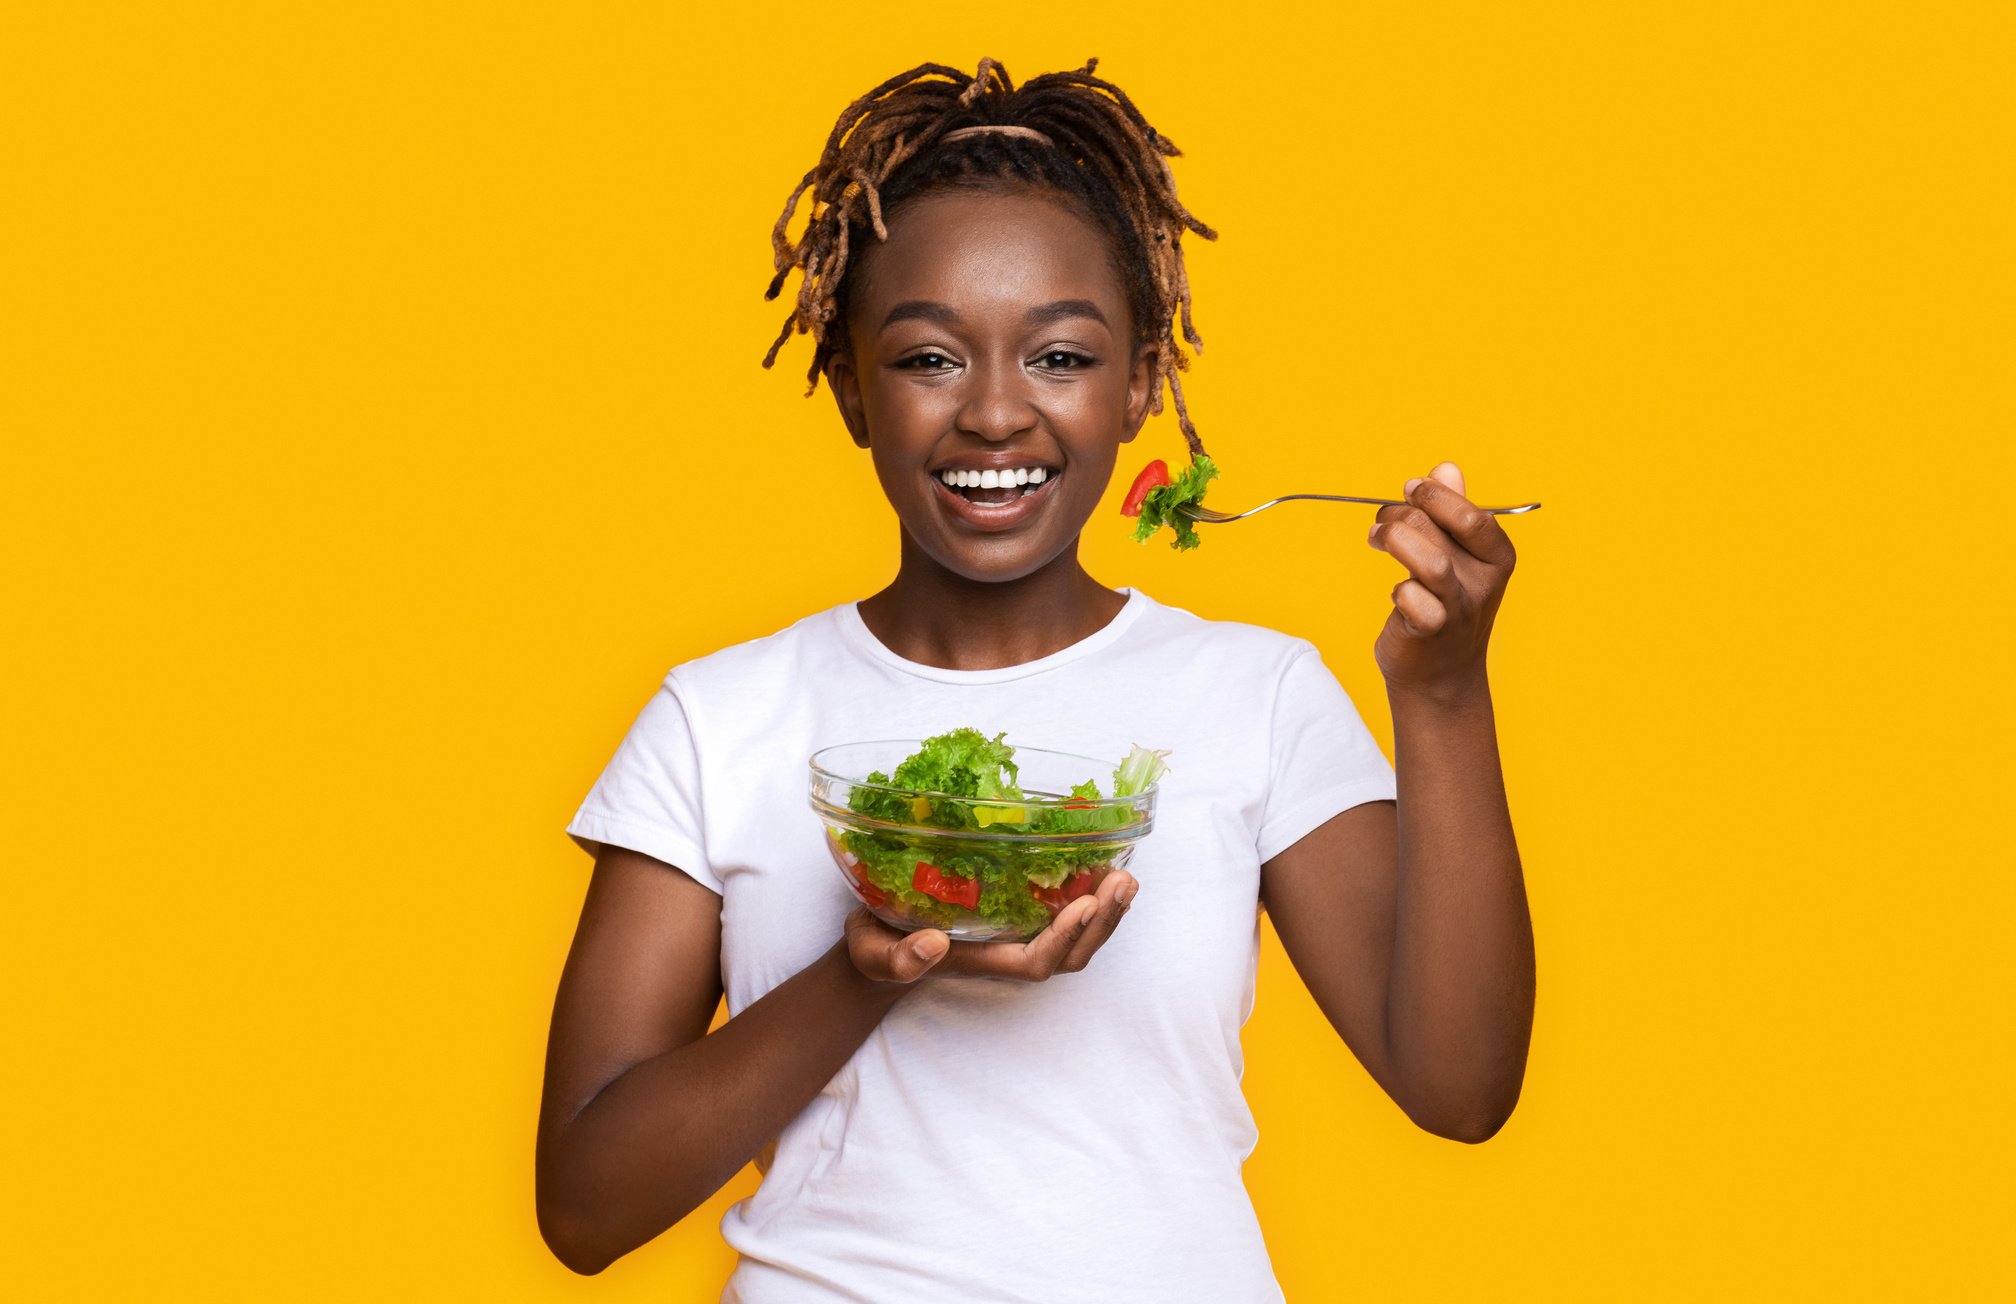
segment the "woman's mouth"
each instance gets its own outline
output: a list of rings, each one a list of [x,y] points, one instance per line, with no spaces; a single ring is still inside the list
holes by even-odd
[[[1005,504],[1033,493],[1053,476],[1046,467],[1036,467],[978,470],[948,470],[939,472],[937,477],[942,484],[970,503],[994,505]]]
[[[1052,496],[1045,489],[1061,478],[1062,472],[1039,466],[981,470],[946,470],[933,474],[939,489],[952,514],[970,526],[987,532],[1005,530],[1018,524]]]

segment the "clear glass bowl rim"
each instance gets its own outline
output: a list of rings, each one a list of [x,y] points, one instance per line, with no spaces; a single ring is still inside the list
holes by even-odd
[[[901,794],[941,797],[948,800],[987,805],[1009,804],[1036,807],[1060,807],[1074,803],[1089,803],[1094,807],[1138,805],[1159,790],[1159,779],[1138,793],[1127,796],[1083,798],[1068,795],[1027,797],[1021,799],[983,798],[944,793],[934,790],[868,782],[865,777],[844,775],[820,765],[820,758],[843,748],[878,746],[908,746],[908,755],[922,747],[924,739],[880,739],[833,745],[814,752],[808,762],[815,775],[852,786]],[[1027,753],[1078,760],[1109,771],[1119,769],[1118,763],[1078,754],[1037,747],[1015,746],[1016,755]]]
[[[902,747],[906,756],[921,747],[923,739],[881,739],[834,745],[813,753],[809,762],[814,779],[809,797],[813,810],[830,823],[954,841],[981,841],[1064,845],[1133,842],[1152,831],[1159,781],[1137,794],[1121,797],[1091,799],[1068,796],[1028,797],[1021,800],[969,797],[923,789],[869,783],[864,779],[840,774],[819,763],[821,757],[843,748],[878,746]],[[822,799],[818,779],[904,795],[921,795],[973,805],[1019,805],[1036,808],[1058,808],[1070,803],[1086,803],[1081,808],[1123,807],[1138,810],[1140,817],[1117,828],[1069,833],[1014,833],[998,826],[985,829],[948,829],[880,821]],[[1118,768],[1109,762],[1079,754],[1034,747],[1016,747],[1018,756],[1024,752],[1081,761],[1095,767]]]

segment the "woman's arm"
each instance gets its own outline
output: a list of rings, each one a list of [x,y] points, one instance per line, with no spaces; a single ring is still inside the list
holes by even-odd
[[[1481,1142],[1499,1130],[1516,1105],[1530,1042],[1535,983],[1531,922],[1500,769],[1484,656],[1489,629],[1515,558],[1501,528],[1463,497],[1460,473],[1445,463],[1430,479],[1409,483],[1410,508],[1383,510],[1372,540],[1410,568],[1376,650],[1393,709],[1398,805],[1371,802],[1333,818],[1263,867],[1262,894],[1284,947],[1329,1019],[1374,1078],[1421,1127],[1452,1139]]]
[[[974,973],[1036,981],[1082,967],[1118,924],[1136,885],[1130,875],[1115,874],[1028,944],[963,945],[953,957],[943,932],[897,933],[857,909],[835,947],[710,1034],[707,1029],[720,998],[720,897],[676,868],[635,851],[606,846],[599,856],[555,1002],[537,1138],[536,1197],[540,1231],[557,1258],[576,1272],[594,1273],[676,1223],[748,1163],[831,1079],[913,982],[926,974]]]

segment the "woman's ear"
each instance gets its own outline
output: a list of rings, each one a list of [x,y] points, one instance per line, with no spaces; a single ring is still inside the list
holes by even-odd
[[[1131,442],[1137,435],[1149,412],[1154,392],[1155,352],[1152,346],[1137,346],[1131,362],[1121,438],[1122,443]]]
[[[849,350],[844,346],[835,349],[828,359],[826,370],[826,378],[844,423],[857,447],[869,448],[869,436],[862,403],[858,377]]]

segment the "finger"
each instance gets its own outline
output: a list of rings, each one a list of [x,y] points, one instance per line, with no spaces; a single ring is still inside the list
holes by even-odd
[[[1436,595],[1452,603],[1461,596],[1461,582],[1455,566],[1456,547],[1431,520],[1424,526],[1411,517],[1375,526],[1374,546],[1386,552],[1408,569],[1411,575]],[[1420,515],[1420,508],[1382,509],[1386,511],[1402,510]]]
[[[1439,542],[1445,538],[1439,524],[1422,508],[1409,501],[1400,504],[1381,507],[1375,515],[1375,526],[1371,534],[1371,541],[1377,546],[1377,538],[1381,532],[1376,528],[1380,525],[1405,524],[1421,532],[1428,537]],[[1420,479],[1407,482],[1410,487],[1423,483]]]
[[[1436,545],[1449,549],[1453,557],[1455,546],[1430,515],[1425,510],[1410,502],[1382,507],[1375,515],[1375,523],[1368,533],[1368,544],[1377,550],[1390,552],[1384,542],[1392,527],[1403,525],[1414,530]],[[1409,487],[1422,482],[1408,481]]]
[[[950,938],[945,932],[935,929],[925,929],[909,935],[893,947],[889,962],[891,976],[898,981],[912,982],[937,965],[950,951]]]
[[[1459,467],[1453,461],[1445,461],[1438,464],[1430,473],[1430,478],[1453,490],[1459,495],[1466,495],[1465,480]]]
[[[937,965],[950,950],[950,938],[943,930],[928,929],[906,934],[881,923],[864,907],[858,907],[846,918],[845,929],[850,953],[856,958],[856,966],[869,976],[891,981],[912,982]]]
[[[1059,971],[1074,946],[1087,932],[1098,915],[1098,898],[1095,893],[1070,902],[1039,935],[1021,948],[1022,954],[1013,960],[1017,965],[1013,975],[1039,981]]]
[[[1098,904],[1086,926],[1073,943],[1059,966],[1058,972],[1076,972],[1086,967],[1094,953],[1109,939],[1124,917],[1138,891],[1138,881],[1123,871],[1116,871],[1105,876],[1094,896]]]
[[[1447,537],[1468,553],[1492,565],[1509,567],[1514,559],[1511,542],[1496,517],[1476,506],[1459,490],[1438,479],[1430,478],[1409,482],[1408,497],[1410,504],[1429,517]]]
[[[1043,931],[1026,943],[1002,942],[983,943],[961,947],[954,958],[957,973],[1040,982],[1052,975],[1096,913],[1096,898],[1087,896],[1067,904]]]
[[[1447,622],[1447,607],[1418,580],[1409,578],[1396,587],[1393,594],[1394,606],[1412,632],[1423,635],[1431,635],[1439,631]]]

